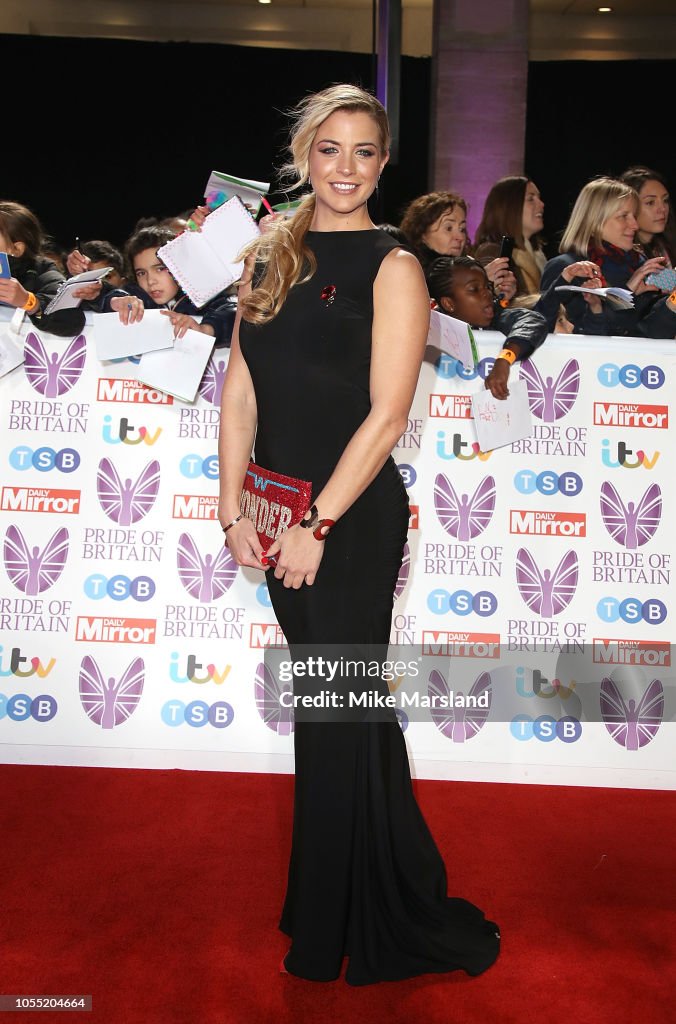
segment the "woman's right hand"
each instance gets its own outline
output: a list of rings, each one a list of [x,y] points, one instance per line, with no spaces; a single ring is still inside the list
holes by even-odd
[[[593,278],[601,278],[601,273],[597,264],[591,261],[586,260],[582,260],[569,265],[562,270],[561,277],[569,284],[576,278],[582,278],[586,279]]]
[[[224,537],[224,542],[230,551],[235,561],[239,565],[248,566],[265,571],[269,566],[262,563],[261,558],[263,550],[252,520],[245,516],[230,527]]]
[[[666,257],[660,256],[646,260],[635,272],[626,284],[627,288],[636,294],[640,294],[645,291],[660,292],[659,286],[645,283],[645,278],[652,273],[656,273],[664,269],[666,264]]]

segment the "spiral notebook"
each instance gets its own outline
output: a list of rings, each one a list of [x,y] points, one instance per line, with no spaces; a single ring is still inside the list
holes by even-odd
[[[176,238],[157,250],[157,254],[196,306],[201,307],[239,278],[243,269],[243,262],[236,260],[243,247],[259,235],[259,228],[239,198],[235,196],[227,201],[207,217],[201,231],[186,230]]]

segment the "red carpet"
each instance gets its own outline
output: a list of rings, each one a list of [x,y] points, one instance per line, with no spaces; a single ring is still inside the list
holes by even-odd
[[[458,973],[353,989],[343,982],[311,984],[277,972],[287,941],[276,927],[282,899],[291,822],[291,777],[197,772],[0,766],[2,842],[0,861],[0,992],[7,994],[92,994],[93,1013],[24,1012],[8,1019],[23,1024],[94,1020],[102,1024],[441,1024],[672,1024],[676,975],[676,792],[664,792],[429,782],[417,782],[418,799],[448,865],[449,891],[474,901],[502,926],[503,948],[497,964],[477,980]]]

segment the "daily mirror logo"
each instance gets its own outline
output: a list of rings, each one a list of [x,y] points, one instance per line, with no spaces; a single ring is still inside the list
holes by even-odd
[[[14,512],[40,512],[52,514],[78,514],[80,509],[81,490],[72,490],[48,488],[3,487],[0,497],[0,510]]]
[[[156,619],[122,618],[79,616],[76,623],[76,641],[97,643],[154,644],[156,637]]]
[[[162,392],[145,386],[136,380],[120,378],[99,378],[97,386],[97,401],[102,402],[122,402],[132,404],[171,405],[174,401],[173,397]]]
[[[634,427],[650,429],[666,429],[669,425],[669,410],[667,405],[649,405],[639,404],[594,402],[594,424],[607,427]]]

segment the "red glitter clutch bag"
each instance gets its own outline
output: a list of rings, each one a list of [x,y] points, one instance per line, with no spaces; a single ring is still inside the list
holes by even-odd
[[[311,482],[276,473],[250,462],[246,474],[240,501],[240,512],[253,521],[261,544],[264,550],[268,549],[279,534],[300,522],[310,506],[312,489]]]

